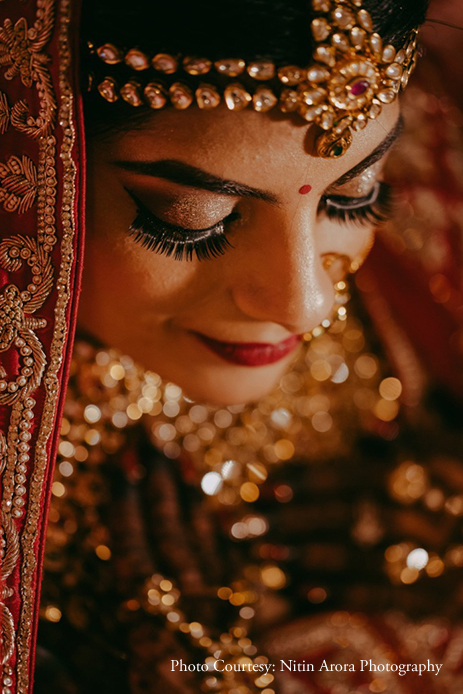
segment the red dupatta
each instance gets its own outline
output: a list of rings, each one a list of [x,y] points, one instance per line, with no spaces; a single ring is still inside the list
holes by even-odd
[[[78,26],[78,4],[65,0],[40,0],[24,3],[17,0],[6,0],[0,4],[0,387],[0,449],[3,549],[1,569],[2,596],[1,617],[3,690],[25,694],[32,691],[35,643],[40,593],[40,579],[50,491],[75,321],[83,242],[79,234],[84,209],[81,122],[74,96],[78,91],[74,56],[78,32],[68,33]]]

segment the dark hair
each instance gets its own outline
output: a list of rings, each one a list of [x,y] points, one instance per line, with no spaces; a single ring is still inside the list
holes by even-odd
[[[123,4],[115,4],[113,0],[83,0],[82,35],[85,42],[84,54],[88,40],[96,46],[109,42],[123,49],[137,48],[150,52],[178,53],[207,57],[213,60],[221,58],[238,57],[248,60],[267,58],[278,64],[294,64],[303,66],[309,63],[312,54],[310,0],[228,0],[222,3],[215,0],[129,0]],[[428,0],[364,0],[363,6],[371,13],[375,27],[385,41],[401,48],[410,31],[424,22]],[[125,123],[135,123],[144,114],[125,103],[107,104],[94,90],[85,97],[86,120],[90,128],[103,124],[107,127],[123,128]],[[103,79],[105,66],[97,58],[82,62],[83,79],[87,77],[89,71],[94,71],[96,79]],[[125,79],[134,75],[121,66],[121,77]]]

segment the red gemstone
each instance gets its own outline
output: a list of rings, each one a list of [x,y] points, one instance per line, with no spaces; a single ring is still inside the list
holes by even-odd
[[[368,81],[364,80],[360,80],[355,82],[354,82],[351,87],[351,94],[354,96],[359,96],[363,94],[369,87],[370,85]]]

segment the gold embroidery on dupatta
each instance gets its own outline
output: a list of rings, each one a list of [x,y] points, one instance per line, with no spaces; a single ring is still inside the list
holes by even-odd
[[[11,156],[6,163],[0,163],[0,201],[5,211],[10,212],[18,211],[20,213],[27,211],[34,204],[37,193],[37,169],[33,161],[28,157],[23,154],[22,158]]]
[[[42,419],[36,445],[35,464],[30,488],[29,505],[24,532],[21,539],[21,546],[23,557],[21,576],[22,607],[17,639],[18,658],[17,669],[17,694],[27,694],[29,686],[29,672],[30,628],[35,597],[34,578],[35,559],[34,546],[38,521],[43,512],[41,503],[44,479],[48,462],[46,447],[54,425],[59,386],[58,374],[62,364],[62,360],[67,334],[66,310],[69,299],[69,291],[73,261],[73,243],[75,230],[73,216],[76,168],[72,155],[75,139],[75,128],[73,118],[73,96],[68,74],[71,58],[68,33],[71,10],[70,0],[62,0],[60,7],[59,48],[60,59],[59,72],[60,100],[59,121],[63,131],[63,139],[60,155],[63,165],[63,192],[61,210],[61,222],[63,229],[61,245],[61,265],[59,275],[55,284],[57,295],[55,310],[55,322],[50,363],[44,377],[46,392]]]
[[[0,134],[4,134],[8,128],[10,121],[10,109],[7,97],[5,93],[0,91]]]
[[[57,107],[50,74],[46,64],[50,61],[50,57],[42,51],[50,39],[54,24],[54,2],[50,0],[38,0],[36,22],[29,29],[26,18],[21,18],[13,25],[12,20],[6,19],[3,26],[0,30],[0,64],[5,70],[4,77],[9,80],[20,77],[22,84],[28,88],[35,84],[39,96],[40,106],[39,115],[35,117],[29,113],[29,107],[26,101],[22,100],[18,102],[13,106],[9,117],[12,125],[18,130],[34,138],[38,138],[52,131]]]
[[[20,356],[21,364],[18,376],[8,382],[6,370],[0,364],[0,404],[12,404],[23,398],[39,385],[45,367],[46,359],[41,344],[34,331],[46,327],[46,320],[29,315],[41,308],[53,286],[53,269],[50,258],[46,255],[34,239],[27,237],[17,236],[0,243],[0,266],[13,272],[23,264],[21,259],[27,258],[33,272],[38,273],[34,277],[39,284],[30,283],[26,291],[21,292],[14,284],[7,285],[0,299],[0,352],[4,352],[14,345],[17,349]]]
[[[2,540],[6,550],[2,559],[1,572],[1,580],[3,584],[15,567],[19,557],[19,540],[17,531],[14,522],[10,516],[3,517]],[[8,659],[12,656],[14,649],[14,641],[15,625],[11,613],[3,602],[13,594],[13,590],[5,585],[2,589],[1,601],[1,623],[2,645],[2,663],[6,663]],[[3,436],[3,445],[7,446]]]
[[[0,621],[2,641],[3,687],[14,687],[14,665],[16,660],[16,694],[27,694],[30,689],[31,648],[36,594],[36,546],[40,537],[45,477],[49,461],[47,448],[55,421],[59,392],[59,375],[67,336],[66,314],[73,261],[74,224],[73,219],[74,188],[76,171],[72,156],[75,135],[72,112],[73,98],[68,78],[70,59],[68,28],[71,8],[69,0],[60,2],[59,54],[60,120],[63,136],[61,148],[63,196],[61,202],[62,239],[60,244],[61,262],[56,277],[50,256],[57,242],[55,213],[57,189],[56,139],[51,133],[56,115],[57,103],[47,65],[49,58],[44,49],[53,32],[55,0],[37,0],[36,22],[29,29],[25,17],[13,24],[8,18],[0,30],[0,67],[5,68],[6,79],[20,78],[23,86],[37,88],[40,102],[39,116],[31,116],[25,99],[10,107],[6,94],[0,91],[0,133],[4,133],[10,125],[31,138],[38,140],[39,152],[38,171],[30,158],[13,156],[0,165],[0,201],[7,212],[23,213],[37,201],[37,234],[34,238],[18,234],[0,243],[0,266],[12,274],[27,265],[30,271],[29,285],[22,289],[12,283],[7,284],[0,292],[0,353],[15,350],[18,360],[20,373],[10,377],[0,365],[0,405],[11,407],[7,435],[0,432],[0,472],[2,476],[2,540],[0,576],[3,586],[1,600],[6,601],[14,595],[14,589],[5,584],[20,562],[20,613],[16,634],[13,615],[3,601],[0,607]],[[54,287],[56,293],[53,333],[49,364],[37,332],[46,326],[46,320],[38,314]],[[35,450],[30,450],[31,430],[36,402],[31,395],[42,382],[45,388],[42,414],[39,422]],[[25,515],[25,523],[19,531],[16,522]],[[27,476],[29,458],[33,462],[28,483]]]

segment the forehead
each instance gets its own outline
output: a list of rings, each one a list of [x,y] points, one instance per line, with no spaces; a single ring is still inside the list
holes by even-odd
[[[185,111],[167,110],[150,115],[141,126],[125,132],[112,139],[93,144],[93,153],[107,160],[155,161],[162,159],[177,159],[221,177],[236,180],[248,185],[275,190],[283,188],[286,181],[288,185],[304,175],[324,187],[331,184],[365,158],[381,143],[396,124],[400,106],[395,102],[385,108],[378,119],[369,122],[364,130],[354,134],[353,143],[345,155],[336,160],[320,158],[314,154],[314,141],[320,131],[299,117],[276,113],[261,114],[254,111],[231,112],[224,107],[210,112],[192,108]]]

